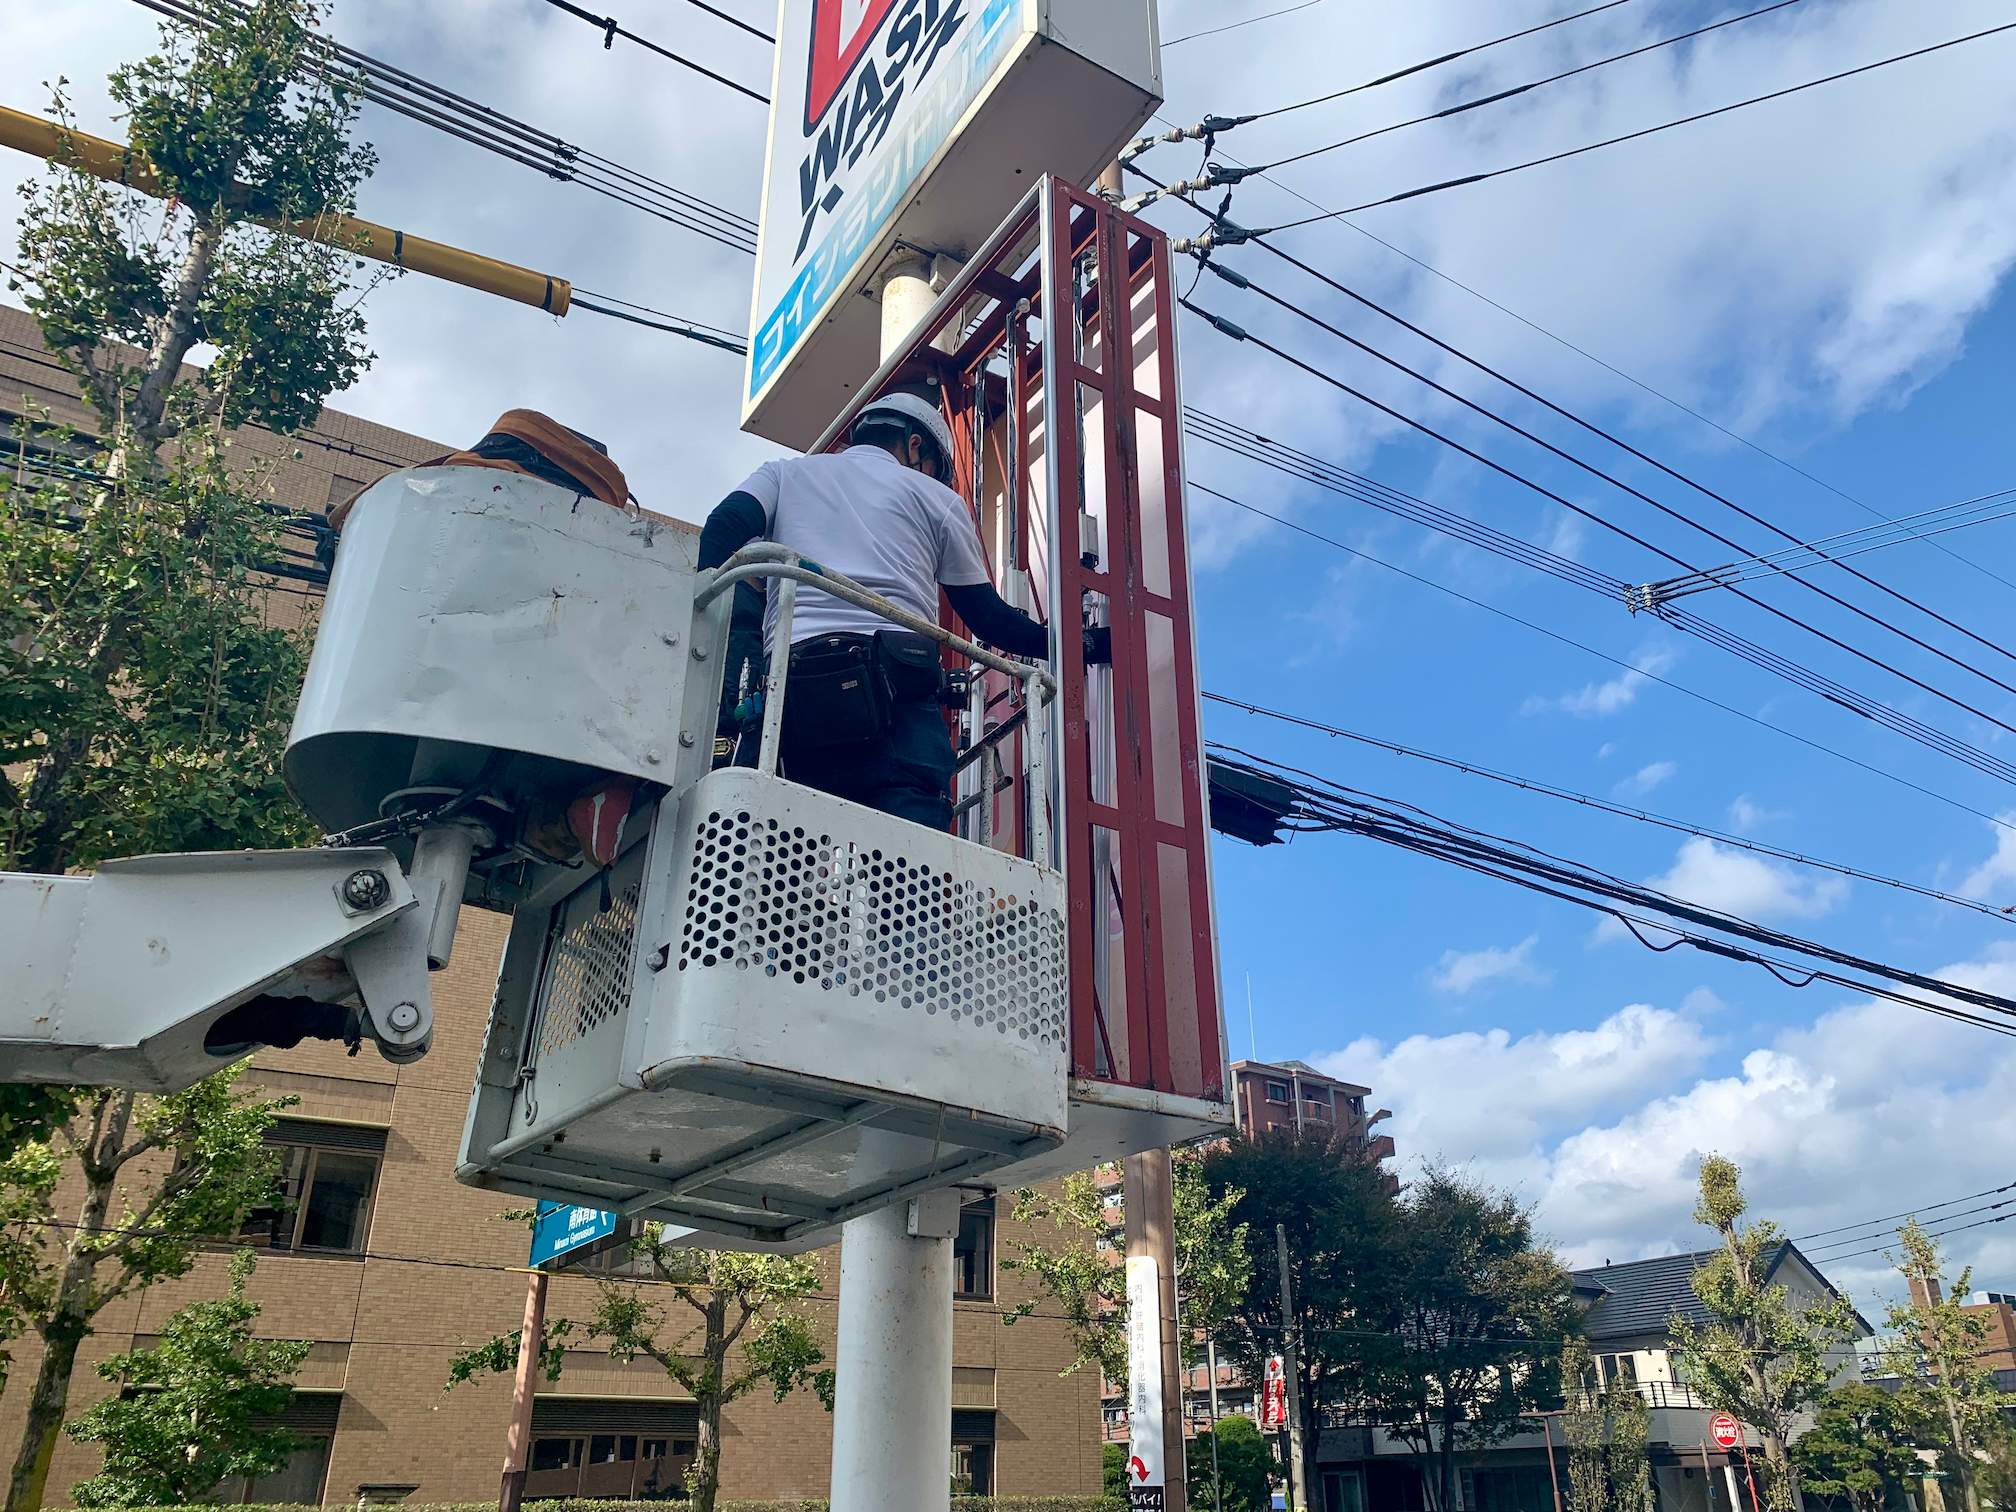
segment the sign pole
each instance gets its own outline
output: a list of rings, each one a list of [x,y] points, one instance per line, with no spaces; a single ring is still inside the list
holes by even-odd
[[[530,1275],[520,1340],[499,1500],[499,1512],[520,1512],[526,1478],[538,1371],[543,1345],[543,1330],[548,1278],[546,1271],[534,1269]]]
[[[1551,1414],[1546,1412],[1535,1413],[1542,1423],[1554,1512],[1563,1512],[1562,1497],[1551,1434]]]
[[[1289,1450],[1289,1479],[1291,1490],[1291,1512],[1309,1512],[1303,1449],[1299,1372],[1300,1360],[1299,1340],[1295,1329],[1288,1250],[1284,1224],[1276,1223],[1276,1232],[1283,1339],[1284,1372]]]
[[[1139,1512],[1186,1512],[1186,1454],[1179,1341],[1175,1305],[1172,1162],[1169,1150],[1163,1147],[1127,1157],[1123,1163],[1126,1228],[1126,1280],[1129,1309],[1129,1506]]]

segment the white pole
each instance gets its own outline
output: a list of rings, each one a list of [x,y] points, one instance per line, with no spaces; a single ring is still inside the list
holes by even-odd
[[[836,1394],[833,1420],[831,1512],[923,1512],[950,1507],[953,1241],[957,1226],[958,1193],[947,1191],[886,1208],[843,1224],[836,1350]],[[926,260],[914,257],[893,265],[882,281],[881,349],[884,360],[907,340],[934,301]]]

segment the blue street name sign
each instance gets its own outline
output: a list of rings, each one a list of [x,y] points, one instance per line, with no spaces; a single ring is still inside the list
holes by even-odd
[[[615,1212],[588,1207],[541,1201],[537,1207],[528,1265],[536,1268],[549,1265],[563,1256],[614,1237],[619,1217]]]

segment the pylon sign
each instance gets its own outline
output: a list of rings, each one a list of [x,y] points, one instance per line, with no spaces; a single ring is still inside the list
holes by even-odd
[[[974,250],[1045,171],[1087,183],[1161,103],[1155,0],[780,0],[768,151],[743,412],[743,427],[795,447],[807,448],[878,363],[879,316],[868,285],[896,243],[961,258]]]
[[[1166,1502],[1164,1419],[1158,1262],[1153,1255],[1137,1255],[1126,1258],[1125,1273],[1127,1300],[1129,1457],[1126,1465],[1129,1512],[1163,1512]]]

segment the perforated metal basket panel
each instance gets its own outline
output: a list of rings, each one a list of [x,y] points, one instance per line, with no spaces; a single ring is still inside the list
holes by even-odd
[[[639,845],[620,859],[607,878],[591,875],[556,911],[535,1000],[538,1008],[529,1060],[548,1086],[576,1050],[595,1039],[594,1058],[599,1062],[608,1054],[600,1040],[621,1041],[621,1022],[630,1005],[634,971],[635,941],[642,882],[643,848]]]
[[[696,814],[692,875],[680,942],[680,972],[753,972],[906,1010],[1045,1048],[1062,1047],[1066,1030],[1062,914],[1026,889],[1009,893],[969,875],[867,841],[845,839],[745,809],[708,808]],[[942,850],[954,841],[919,830],[914,850]]]

